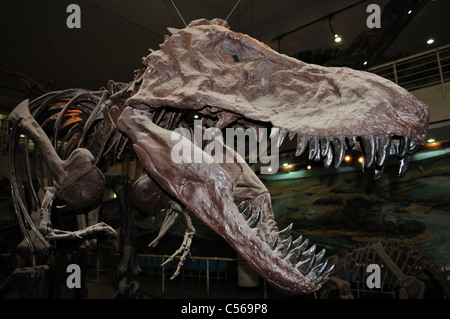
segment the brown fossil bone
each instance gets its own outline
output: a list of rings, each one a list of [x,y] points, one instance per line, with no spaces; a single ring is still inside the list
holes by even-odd
[[[42,219],[40,225],[41,229],[41,233],[45,234],[49,239],[64,238],[74,238],[94,232],[99,231],[107,231],[113,234],[115,233],[114,229],[103,223],[91,226],[82,231],[70,232],[51,229],[50,212],[53,201],[56,196],[63,204],[65,209],[72,210],[76,210],[84,208],[95,203],[103,192],[105,187],[105,181],[102,173],[94,164],[94,157],[87,149],[81,148],[74,150],[66,160],[61,160],[46,134],[30,113],[28,107],[28,100],[25,100],[12,111],[9,116],[9,120],[17,124],[33,141],[41,153],[42,157],[54,178],[54,187],[47,188],[42,207],[41,214]]]

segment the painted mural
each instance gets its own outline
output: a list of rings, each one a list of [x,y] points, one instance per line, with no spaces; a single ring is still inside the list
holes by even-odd
[[[315,176],[312,168],[310,175],[296,178],[296,172],[291,172],[263,180],[272,195],[273,207],[277,222],[281,228],[293,223],[293,234],[300,234],[310,239],[319,246],[323,246],[332,254],[346,249],[358,242],[374,241],[378,239],[394,238],[412,244],[434,258],[435,262],[450,266],[450,152],[441,150],[425,152],[413,159],[411,167],[404,178],[397,178],[395,163],[388,167],[380,180],[375,181],[360,170],[344,169],[333,174],[332,168],[326,174],[318,167]]]

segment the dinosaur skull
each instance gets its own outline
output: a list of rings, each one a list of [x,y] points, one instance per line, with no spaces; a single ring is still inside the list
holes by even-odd
[[[225,21],[217,19],[210,21],[202,19],[191,22],[184,30],[169,29],[172,35],[166,38],[159,50],[151,52],[143,61],[147,67],[139,90],[125,103],[135,109],[152,110],[162,107],[178,109],[190,109],[215,119],[215,126],[221,129],[231,125],[246,127],[262,126],[274,128],[282,140],[287,133],[291,136],[297,135],[298,144],[297,155],[301,154],[309,144],[309,158],[322,159],[327,167],[334,161],[338,167],[346,150],[353,147],[362,151],[365,156],[367,167],[375,167],[375,175],[379,178],[389,155],[397,155],[400,161],[400,176],[406,172],[410,154],[426,141],[429,109],[411,94],[393,83],[376,75],[347,68],[327,68],[306,63],[278,53],[260,42],[246,35],[231,31]],[[233,183],[234,208],[223,204],[209,206],[206,213],[185,199],[183,203],[213,229],[219,233],[264,277],[275,286],[290,292],[309,292],[320,288],[323,269],[312,268],[316,259],[321,259],[323,254],[314,255],[314,249],[306,249],[307,244],[289,240],[289,229],[279,231],[275,224],[269,196],[263,193],[253,194],[254,200],[238,195],[236,188],[256,185],[253,174],[241,172],[251,170],[241,165],[240,179],[233,180],[233,168],[222,166],[224,173],[216,173],[222,183]],[[167,188],[182,188],[183,179],[179,177],[179,183],[160,174],[158,182]],[[225,217],[209,212],[216,208],[229,216]],[[199,168],[192,171],[191,175],[200,172]],[[220,218],[226,220],[221,224],[217,222]],[[215,189],[205,189],[205,194]]]
[[[224,127],[234,121],[242,123],[263,122],[286,131],[296,133],[300,136],[331,137],[353,137],[386,136],[406,137],[418,144],[424,143],[427,134],[428,108],[411,94],[390,81],[370,73],[344,68],[328,68],[306,63],[276,52],[262,43],[246,35],[230,31],[225,21],[217,19],[210,21],[202,19],[193,22],[185,29],[177,30],[169,29],[174,33],[161,45],[161,49],[147,56],[144,63],[148,66],[141,89],[130,101],[133,106],[146,105],[153,107],[167,106],[194,109],[203,114],[214,115],[221,119]]]

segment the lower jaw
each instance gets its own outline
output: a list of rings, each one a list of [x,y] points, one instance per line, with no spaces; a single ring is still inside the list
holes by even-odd
[[[291,266],[285,261],[277,256],[277,253],[270,248],[268,244],[260,240],[256,234],[255,229],[251,229],[246,225],[244,220],[236,222],[234,225],[227,224],[223,225],[223,229],[219,232],[226,235],[222,236],[249,265],[258,273],[262,276],[265,281],[278,290],[288,294],[303,294],[310,293],[321,287],[313,284],[296,269]]]

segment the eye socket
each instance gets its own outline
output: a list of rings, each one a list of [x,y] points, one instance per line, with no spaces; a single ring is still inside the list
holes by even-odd
[[[240,61],[240,56],[235,54],[235,55],[232,56],[234,61],[235,62],[239,63]]]

